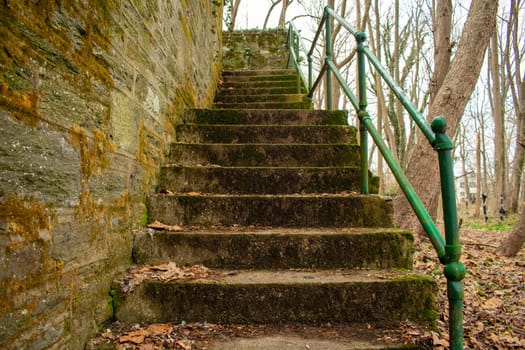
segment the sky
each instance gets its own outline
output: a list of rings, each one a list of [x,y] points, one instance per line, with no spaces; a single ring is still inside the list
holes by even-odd
[[[237,17],[236,29],[255,29],[257,28],[262,29],[266,15],[271,5],[271,0],[242,0]],[[282,6],[278,5],[273,9],[268,25],[269,28],[276,27],[280,13],[281,7]],[[287,20],[298,13],[303,12],[303,11],[295,0],[289,7],[287,13]]]

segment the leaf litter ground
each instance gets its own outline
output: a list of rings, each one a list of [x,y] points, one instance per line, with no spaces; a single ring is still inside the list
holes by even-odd
[[[86,349],[116,349],[145,350],[178,349],[186,350],[207,349],[210,342],[242,337],[259,338],[268,335],[290,333],[299,334],[306,339],[316,337],[334,340],[343,340],[349,337],[363,336],[374,337],[378,343],[395,343],[418,344],[423,348],[448,349],[448,301],[446,295],[446,280],[431,244],[427,242],[417,242],[414,258],[414,270],[431,276],[438,282],[439,290],[437,298],[438,316],[436,328],[432,330],[422,328],[409,322],[404,322],[392,328],[379,325],[342,325],[322,324],[317,326],[309,325],[219,325],[206,323],[150,324],[123,324],[116,322],[107,325],[102,333],[91,341]],[[506,258],[495,254],[495,250],[505,234],[484,230],[462,229],[460,233],[463,245],[462,261],[467,266],[467,275],[464,281],[465,294],[464,307],[464,349],[525,349],[525,281],[524,277],[525,259],[524,248],[516,257]],[[183,267],[169,263],[155,266],[133,266],[119,283],[124,292],[129,292],[144,279],[154,279],[166,281],[196,279],[214,279],[213,273],[202,265]]]
[[[467,274],[464,280],[465,297],[464,302],[464,349],[525,349],[525,247],[521,249],[517,256],[511,258],[499,256],[494,252],[506,234],[495,231],[466,229],[461,229],[460,233],[463,246],[462,262],[466,265]],[[438,322],[439,334],[433,334],[435,348],[448,348],[448,301],[446,297],[446,282],[441,265],[436,261],[435,254],[429,242],[422,242],[417,246],[414,261],[414,269],[428,274],[435,278],[439,287],[439,292],[437,297],[438,307]]]

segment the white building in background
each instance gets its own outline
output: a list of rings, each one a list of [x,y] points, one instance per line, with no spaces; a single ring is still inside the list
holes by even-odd
[[[474,203],[476,199],[477,186],[476,185],[476,176],[474,172],[471,172],[464,175],[457,176],[455,181],[457,202],[459,204],[464,204],[468,201],[470,203]],[[465,182],[468,181],[468,189],[469,193],[466,193]]]

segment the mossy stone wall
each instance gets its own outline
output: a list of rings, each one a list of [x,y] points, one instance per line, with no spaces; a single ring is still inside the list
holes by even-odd
[[[112,280],[126,268],[131,259],[132,230],[146,221],[145,197],[154,187],[160,164],[185,108],[211,106],[221,65],[221,2],[210,0],[183,1],[175,0],[114,0],[30,1],[8,0],[0,3],[0,349],[82,349],[85,342],[101,323],[111,316],[110,287]]]
[[[255,70],[278,69],[283,69],[287,68],[288,53],[287,42],[287,32],[283,29],[272,29],[268,30],[244,30],[224,32],[223,42],[224,42],[223,50],[224,70]]]

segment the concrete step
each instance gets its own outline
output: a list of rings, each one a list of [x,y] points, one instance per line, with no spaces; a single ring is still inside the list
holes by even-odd
[[[340,194],[322,195],[227,195],[193,194],[189,193],[172,195],[164,194],[156,194],[148,196],[148,210],[150,222],[157,221],[169,225],[210,227],[211,226],[231,226],[236,225],[243,226],[258,225],[276,227],[375,227],[393,227],[391,201],[375,195]]]
[[[290,103],[303,102],[306,98],[304,94],[291,93],[293,94],[283,94],[249,95],[245,94],[227,95],[220,96],[215,99],[215,104],[236,103],[259,103],[266,102],[279,103],[283,102]],[[305,102],[309,102],[307,98]]]
[[[143,229],[135,234],[133,254],[135,263],[155,265],[171,261],[181,266],[201,264],[210,267],[236,269],[278,269],[307,268],[330,269],[354,269],[361,268],[374,269],[389,268],[412,269],[413,236],[410,232],[393,229],[269,229],[235,228],[220,230],[201,230],[172,232]]]
[[[312,103],[309,101],[300,101],[298,102],[230,102],[232,103],[224,102],[216,102],[213,104],[213,108],[220,109],[312,109]]]
[[[381,342],[377,340],[381,337],[369,338],[365,336],[349,336],[344,339],[333,339],[321,336],[312,336],[311,332],[305,336],[302,332],[298,335],[294,334],[266,334],[260,337],[225,339],[211,341],[206,349],[213,350],[273,350],[277,349],[288,350],[302,350],[306,349],[327,350],[382,350],[395,349],[412,350],[423,349],[423,347],[415,344],[405,344],[401,342],[394,343],[390,342]]]
[[[359,146],[350,144],[315,144],[311,145],[305,144],[278,145],[272,144],[190,144],[174,143],[170,148],[169,161],[176,164],[189,166],[206,165],[233,166],[261,166],[270,167],[274,166],[293,167],[360,166]]]
[[[221,74],[223,78],[229,78],[236,79],[236,77],[245,76],[262,76],[285,75],[292,75],[296,74],[296,71],[292,69],[269,69],[265,70],[223,70]]]
[[[222,79],[223,83],[226,82],[250,82],[273,81],[298,81],[299,77],[297,73],[292,70],[280,72],[278,71],[241,71],[236,74],[223,74]]]
[[[248,80],[236,81],[235,80],[222,82],[219,91],[223,91],[232,89],[236,90],[245,89],[251,89],[268,88],[273,89],[278,88],[297,89],[299,88],[304,89],[302,82],[298,79],[294,80],[279,80],[257,81],[252,81]]]
[[[238,95],[269,95],[290,94],[301,93],[305,94],[306,92],[303,88],[298,88],[296,84],[292,85],[294,86],[286,87],[281,86],[275,87],[247,87],[230,85],[230,87],[222,88],[215,98],[220,100],[223,96]]]
[[[160,173],[158,184],[158,189],[165,189],[174,192],[198,192],[222,194],[283,194],[356,192],[360,192],[360,169],[356,167],[275,167],[217,167],[199,166],[189,167],[172,165],[162,167]],[[369,172],[369,193],[377,193],[379,179]]]
[[[184,124],[176,126],[176,137],[178,142],[185,143],[233,143],[237,144],[250,143],[259,143],[290,144],[297,143],[302,144],[357,143],[356,136],[356,128],[348,126],[326,125],[307,126],[273,125],[220,125]]]
[[[86,346],[85,350],[116,350],[132,344],[131,342],[122,344],[118,340],[128,334],[144,334],[145,338],[141,346],[146,347],[153,343],[161,349],[172,348],[174,342],[196,349],[221,350],[375,350],[400,349],[408,350],[429,349],[431,340],[423,334],[430,334],[430,327],[420,324],[404,322],[386,323],[362,323],[340,324],[329,323],[311,324],[296,323],[283,325],[276,324],[239,325],[213,324],[208,322],[180,323],[163,323],[143,324],[114,322],[103,328],[102,333],[96,337]],[[409,332],[410,338],[406,337]]]
[[[187,123],[204,124],[227,124],[256,125],[348,125],[346,116],[343,111],[303,110],[299,109],[293,110],[260,110],[256,109],[250,110],[197,109],[187,110],[184,121]]]
[[[210,271],[209,277],[193,280],[164,282],[148,280],[141,282],[128,296],[121,293],[117,299],[116,316],[120,322],[194,322],[205,320],[212,323],[233,324],[265,324],[338,322],[399,322],[407,320],[415,322],[431,322],[436,318],[434,294],[436,287],[435,281],[431,278],[409,273],[399,273],[386,271],[354,270],[309,271],[291,270],[276,271],[226,270]]]

